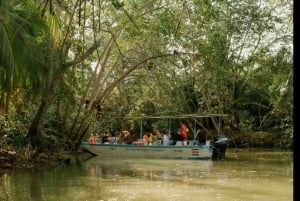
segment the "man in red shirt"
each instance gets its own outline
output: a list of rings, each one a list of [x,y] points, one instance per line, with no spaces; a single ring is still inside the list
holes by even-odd
[[[180,121],[181,130],[182,144],[183,145],[187,145],[187,138],[189,130],[187,125],[184,121]]]

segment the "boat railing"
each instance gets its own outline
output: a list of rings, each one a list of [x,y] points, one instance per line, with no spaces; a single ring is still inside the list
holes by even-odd
[[[174,142],[173,140],[168,140],[170,141],[166,144],[163,144],[163,142],[159,140],[156,140],[158,141],[152,143],[148,143],[144,141],[139,139],[140,140],[135,141],[131,144],[129,144],[127,145],[141,146],[199,146],[203,145],[210,146],[210,140],[208,140],[207,139],[206,144],[199,144],[197,141],[193,140],[188,140],[187,144],[185,145],[183,143],[183,141],[178,141]],[[99,141],[91,144],[105,144],[112,145],[116,144],[120,145],[124,145],[126,144],[111,143],[107,142],[103,143]]]

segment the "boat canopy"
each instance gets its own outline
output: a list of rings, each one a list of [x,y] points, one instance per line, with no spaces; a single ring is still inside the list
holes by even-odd
[[[135,116],[115,117],[107,117],[107,116],[104,118],[119,119],[130,119],[134,120],[145,119],[177,119],[194,118],[199,118],[216,117],[222,117],[231,116],[228,114],[184,114],[180,115],[169,115],[153,116],[149,115]]]
[[[219,130],[218,131],[220,130],[220,118],[230,116],[229,114],[199,114],[193,113],[195,114],[187,114],[169,115],[152,115],[154,116],[149,115],[135,116],[115,117],[109,117],[107,116],[104,118],[109,119],[121,119],[136,120],[140,120],[140,138],[142,139],[143,134],[142,131],[142,124],[143,120],[150,119],[167,119],[170,121],[169,124],[169,131],[170,133],[170,128],[171,120],[174,119],[194,119],[194,126],[195,128],[193,133],[194,139],[195,140],[197,134],[196,127],[196,119],[201,118],[219,118],[218,123]]]

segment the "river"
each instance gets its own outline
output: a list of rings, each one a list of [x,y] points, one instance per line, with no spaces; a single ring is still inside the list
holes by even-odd
[[[226,153],[226,160],[222,161],[202,160],[174,160],[140,159],[102,159],[95,157],[81,162],[75,165],[65,165],[43,168],[39,168],[28,171],[6,173],[0,176],[0,201],[220,201],[293,201],[293,175],[293,152],[239,149],[229,149]]]

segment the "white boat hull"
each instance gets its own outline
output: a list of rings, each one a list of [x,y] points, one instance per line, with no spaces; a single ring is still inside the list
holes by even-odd
[[[82,148],[95,155],[105,158],[138,158],[167,159],[212,159],[213,148],[209,145],[197,146],[178,146],[170,145],[166,146],[160,145],[135,145],[113,144],[91,144],[87,142],[83,142],[81,145]]]

